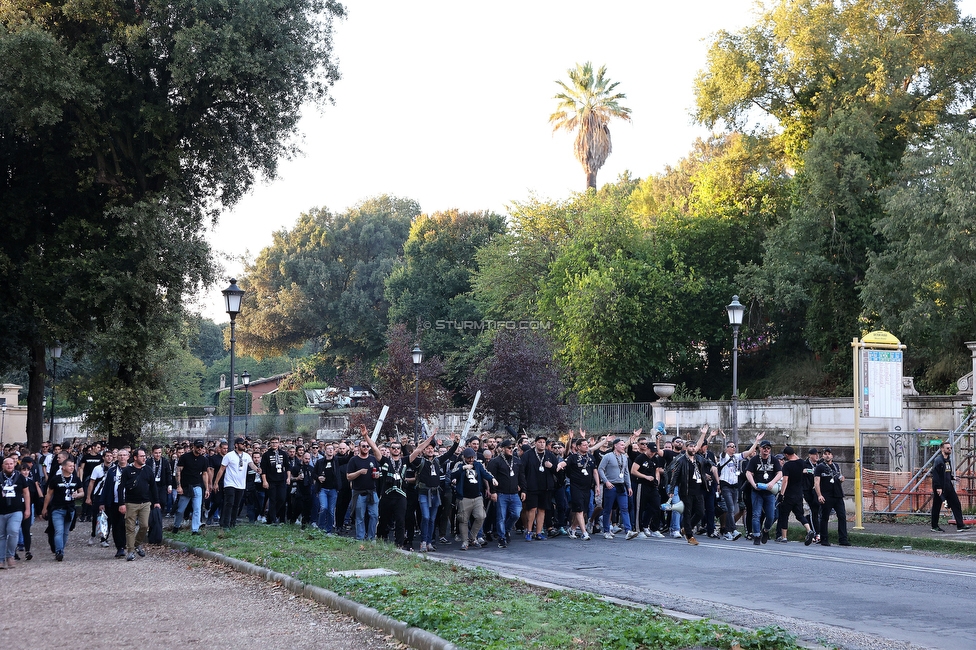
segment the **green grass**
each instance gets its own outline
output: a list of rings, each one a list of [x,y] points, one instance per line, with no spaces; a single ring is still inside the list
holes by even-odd
[[[223,540],[212,534],[190,540],[192,544],[262,566],[333,591],[417,627],[423,628],[463,647],[484,649],[535,648],[556,649],[602,648],[618,650],[645,648],[665,650],[693,647],[740,648],[748,650],[788,650],[796,647],[794,638],[778,627],[744,631],[708,621],[675,621],[652,609],[632,609],[610,604],[590,594],[543,589],[499,577],[493,573],[396,553],[389,543],[366,544],[341,537],[325,537],[286,526],[277,528],[246,525],[231,530]],[[372,578],[353,578],[334,575],[333,571],[384,567],[401,575]]]
[[[885,549],[902,550],[904,546],[911,546],[913,550],[929,551],[945,554],[958,555],[971,558],[976,556],[976,543],[970,541],[934,539],[926,537],[915,537],[904,535],[896,536],[852,531],[849,526],[848,538],[852,545],[861,547]],[[805,530],[797,526],[792,526],[788,532],[788,537],[791,541],[802,542],[805,536]],[[831,542],[837,544],[837,532],[835,528],[831,532]]]

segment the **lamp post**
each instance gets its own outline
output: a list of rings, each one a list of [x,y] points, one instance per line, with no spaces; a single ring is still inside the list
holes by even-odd
[[[251,402],[249,396],[249,391],[250,375],[248,371],[244,370],[241,375],[241,380],[244,386],[246,394],[245,424],[245,438],[247,438],[248,434],[249,416],[251,408]]]
[[[61,357],[62,349],[60,343],[56,341],[50,350],[53,361],[52,378],[52,387],[51,410],[49,434],[49,442],[53,443],[54,424],[55,412],[55,397],[56,375],[57,360]]]
[[[5,401],[0,407],[0,412],[2,412],[2,415],[0,415],[0,448],[2,448],[4,434],[5,432],[5,415],[7,408]]]
[[[739,328],[743,322],[744,306],[739,303],[738,296],[736,295],[732,297],[732,302],[726,307],[729,321],[733,329],[733,358],[732,377],[733,381],[732,398],[732,413],[731,417],[733,442],[738,443],[738,433],[737,410],[738,395],[737,384],[737,362],[738,340]]]
[[[415,447],[419,441],[419,372],[423,357],[423,353],[419,345],[415,345],[412,351],[412,359],[415,371],[415,422],[414,443]]]
[[[245,292],[236,285],[236,279],[232,278],[229,287],[222,291],[224,298],[226,311],[230,317],[230,367],[231,383],[229,399],[228,444],[233,445],[234,435],[235,391],[235,350],[236,336],[235,329],[237,316],[240,312],[242,299]]]

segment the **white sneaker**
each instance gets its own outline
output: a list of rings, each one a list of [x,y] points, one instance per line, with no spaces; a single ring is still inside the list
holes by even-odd
[[[680,539],[682,536],[679,531],[672,531],[670,535],[671,537],[676,539]]]
[[[655,530],[651,532],[650,536],[653,538],[664,538],[665,536],[661,533],[660,532]]]
[[[606,533],[604,533],[604,538],[608,540],[610,540],[614,539],[614,535],[612,533],[608,532]]]
[[[620,526],[614,525],[612,525],[611,528],[610,532],[615,534],[620,532],[623,530]]]
[[[631,540],[636,538],[639,534],[637,531],[633,530],[627,532],[625,538],[627,540]]]
[[[734,541],[740,538],[743,535],[737,530],[736,530],[732,532],[732,540]]]
[[[723,534],[722,538],[727,541],[731,541],[735,540],[731,532],[726,532],[728,533]]]
[[[91,536],[88,541],[87,544],[89,546],[94,546],[96,542],[96,538],[95,536]]]
[[[571,529],[568,534],[569,539],[578,539],[578,537],[575,531],[575,529]]]
[[[421,542],[420,547],[420,552],[427,552],[427,543],[425,542]]]
[[[649,538],[651,536],[650,533],[651,532],[649,527],[644,527],[646,528],[642,529],[642,534],[643,532],[644,536]]]
[[[100,542],[100,546],[104,548],[108,548],[110,545],[108,541],[107,540],[103,540]]]
[[[591,537],[590,536],[587,532],[584,531],[582,535],[582,540],[585,541],[590,541]]]
[[[648,532],[642,531],[640,533],[640,537],[643,539],[650,539],[650,535]]]

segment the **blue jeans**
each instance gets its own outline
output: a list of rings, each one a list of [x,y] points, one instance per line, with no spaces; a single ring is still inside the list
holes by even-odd
[[[320,488],[318,492],[319,513],[318,514],[317,525],[319,529],[327,533],[333,533],[335,525],[335,512],[337,503],[338,493],[338,489],[330,489]]]
[[[55,532],[54,537],[55,553],[63,553],[66,546],[71,523],[74,512],[71,510],[58,509],[51,512],[51,519]]]
[[[18,542],[21,532],[21,525],[24,513],[21,509],[12,513],[0,515],[0,539],[4,540],[2,547],[4,555],[0,557],[0,561],[4,561],[14,556],[16,552]]]
[[[362,540],[366,539],[371,540],[375,539],[378,520],[378,497],[375,493],[369,497],[366,495],[354,493],[355,507],[356,540]],[[367,504],[367,498],[371,498],[372,503]],[[367,523],[366,518],[367,514],[369,518],[367,531]]]
[[[721,529],[723,533],[730,533],[736,531],[735,516],[738,510],[738,502],[739,492],[738,487],[723,483],[721,486],[721,496],[725,509],[725,513],[722,517],[722,527]]]
[[[603,529],[605,533],[609,533],[611,529],[611,515],[614,501],[620,510],[620,520],[621,526],[626,532],[630,532],[632,529],[629,511],[629,497],[627,493],[625,484],[618,485],[614,484],[614,490],[604,489]]]
[[[187,495],[185,491],[179,498],[176,512],[174,518],[174,527],[179,528],[182,522],[183,516],[188,503],[192,500],[192,507],[191,530],[196,533],[200,528],[203,497],[203,486],[193,486],[191,495]]]
[[[438,509],[440,505],[440,495],[439,490],[427,490],[422,488],[419,490],[418,501],[421,512],[421,542],[431,544],[434,539],[434,533]]]
[[[498,493],[496,505],[496,531],[500,539],[505,539],[507,534],[515,523],[520,517],[522,509],[522,503],[519,494],[506,494]]]
[[[776,497],[772,492],[756,490],[754,489],[752,493],[753,519],[752,517],[753,534],[756,535],[760,534],[762,530],[760,526],[761,515],[765,512],[767,530],[775,525],[776,517]]]
[[[671,533],[679,532],[681,528],[681,513],[672,510],[669,531]],[[676,488],[675,491],[669,501],[672,505],[680,500],[680,498]]]

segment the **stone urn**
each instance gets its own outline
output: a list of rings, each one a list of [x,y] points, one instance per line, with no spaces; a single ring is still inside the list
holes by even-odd
[[[659,401],[666,402],[674,393],[677,385],[673,383],[653,383],[653,389],[655,393],[659,398]]]

